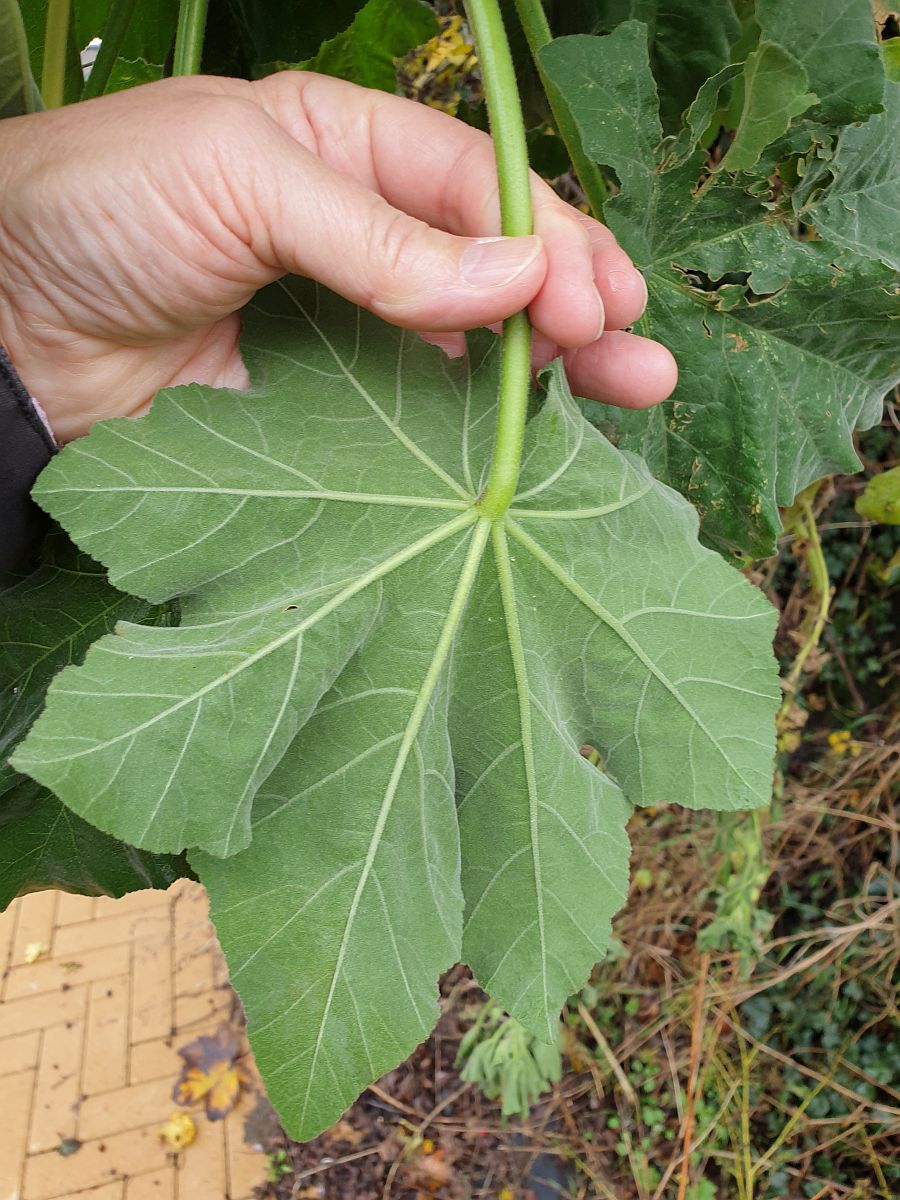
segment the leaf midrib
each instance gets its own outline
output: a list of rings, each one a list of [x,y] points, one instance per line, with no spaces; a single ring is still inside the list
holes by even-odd
[[[365,588],[477,520],[478,514],[469,509],[374,567],[335,595],[312,614],[247,657],[241,664],[186,696],[173,705],[138,725],[106,741],[81,750],[68,752],[54,759],[42,753],[40,764],[68,761],[101,752],[123,740],[135,737],[149,728],[196,701],[296,638],[301,638],[306,631]],[[26,760],[14,756],[27,771]],[[66,694],[64,689],[56,689],[59,694]]]
[[[322,500],[382,506],[438,508],[461,511],[471,506],[471,498],[456,500],[438,497],[407,496],[399,494],[367,494],[324,489],[319,491],[307,490],[243,488],[219,486],[198,487],[183,485],[165,486],[118,485],[112,486],[43,488],[40,495],[45,496],[75,492],[79,494],[104,495],[114,493],[137,493],[142,495],[163,494],[191,495],[198,494],[236,496],[259,499]]]
[[[648,671],[669,693],[704,735],[729,768],[752,795],[755,789],[728,757],[703,720],[668,677],[653,661],[637,641],[612,614],[590,596],[547,551],[536,542],[515,522],[510,520],[505,524],[510,534],[584,607],[616,634]]]
[[[436,646],[406,725],[360,875],[348,913],[315,1042],[299,1124],[304,1127],[319,1055],[325,1036],[325,1031],[362,895],[374,868],[374,864],[407,760],[417,737],[439,677],[447,660],[473,584],[481,563],[485,545],[493,524],[487,517],[479,517]]]
[[[496,523],[493,533],[494,553],[516,689],[521,736],[520,741],[523,757],[528,798],[529,834],[540,952],[541,976],[544,997],[548,996],[547,964],[548,952],[544,912],[544,889],[538,820],[539,798],[536,777],[533,733],[531,721],[531,694],[524,647],[518,615],[514,580],[505,529],[507,521]],[[554,1035],[553,1022],[547,1012],[548,1034],[552,1041]]]
[[[343,375],[372,411],[405,449],[462,499],[469,503],[472,498],[457,481],[418,446],[389,416],[347,366],[327,336],[284,282],[280,280],[278,285],[328,350]],[[357,308],[357,327],[361,319],[361,313]],[[401,339],[401,354],[403,343]]]

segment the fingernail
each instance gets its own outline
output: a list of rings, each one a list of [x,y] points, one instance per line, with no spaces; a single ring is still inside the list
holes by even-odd
[[[594,288],[599,311],[598,323],[595,340],[599,339],[603,334],[605,326],[605,309],[602,297],[598,289]]]
[[[512,237],[480,238],[471,243],[462,254],[459,265],[460,277],[471,286],[480,288],[504,286],[512,282],[535,261],[541,251],[541,242],[538,237]]]
[[[439,348],[451,359],[461,358],[465,353],[466,347],[464,334],[457,332],[426,332],[420,331],[419,336],[426,342]]]
[[[610,289],[613,293],[633,292],[635,287],[635,280],[639,281],[639,285],[643,291],[645,305],[647,298],[647,286],[643,276],[637,270],[614,270],[607,273],[607,282]]]

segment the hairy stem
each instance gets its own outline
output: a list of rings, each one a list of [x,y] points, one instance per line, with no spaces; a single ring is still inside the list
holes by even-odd
[[[204,36],[207,16],[208,0],[181,0],[174,52],[173,75],[187,75],[196,74],[200,71]]]
[[[592,214],[598,220],[602,220],[603,206],[608,196],[608,188],[598,167],[584,151],[579,130],[558,89],[544,71],[538,51],[552,40],[552,35],[541,0],[515,0],[516,10],[551,110],[556,128],[565,145]]]
[[[49,0],[46,18],[44,52],[41,79],[41,91],[45,106],[49,109],[60,107],[65,103],[65,79],[71,5],[70,0]]]
[[[482,66],[483,83],[496,154],[503,235],[524,236],[532,233],[533,222],[527,150],[523,120],[513,64],[497,0],[466,0],[466,10]],[[531,330],[526,312],[511,317],[504,323],[498,417],[489,479],[479,505],[486,515],[497,518],[506,511],[514,496],[520,467],[530,381]]]
[[[119,54],[138,0],[113,0],[102,32],[100,48],[87,80],[84,85],[81,96],[82,101],[102,95],[110,77],[115,61]]]

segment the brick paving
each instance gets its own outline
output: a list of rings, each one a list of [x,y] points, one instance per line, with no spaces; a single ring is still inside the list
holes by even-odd
[[[145,891],[117,900],[43,892],[18,899],[0,919],[0,1200],[248,1200],[266,1176],[266,1157],[243,1143],[243,1122],[255,1099],[247,1094],[226,1121],[208,1122],[201,1106],[190,1110],[198,1128],[195,1142],[175,1155],[156,1132],[177,1107],[170,1096],[181,1065],[177,1049],[234,1017],[223,957],[208,919],[205,893],[199,885],[182,880],[166,892]],[[31,963],[37,945],[48,948]]]

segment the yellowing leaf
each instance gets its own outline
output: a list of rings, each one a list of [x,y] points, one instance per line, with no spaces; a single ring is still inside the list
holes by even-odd
[[[856,501],[856,510],[861,516],[877,522],[896,525],[900,524],[900,467],[895,467],[870,479],[864,491]]]
[[[177,1111],[172,1113],[169,1119],[162,1125],[157,1128],[157,1133],[170,1149],[178,1151],[190,1145],[196,1139],[196,1126],[191,1116],[187,1113]]]
[[[242,1089],[250,1088],[251,1080],[245,1068],[236,1059],[238,1048],[237,1040],[226,1025],[222,1025],[214,1037],[204,1036],[180,1049],[179,1053],[186,1063],[173,1090],[173,1098],[178,1104],[189,1105],[205,1099],[207,1118],[212,1121],[223,1119],[235,1107]]]

